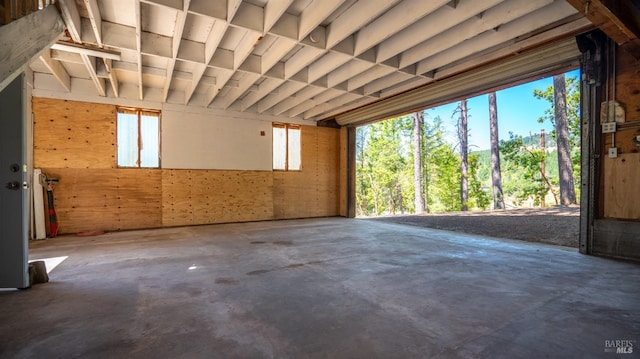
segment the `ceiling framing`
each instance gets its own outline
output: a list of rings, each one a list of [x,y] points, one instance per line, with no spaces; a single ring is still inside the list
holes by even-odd
[[[97,96],[143,100],[319,121],[358,107],[416,88],[539,45],[570,36],[593,26],[587,19],[565,0],[217,0],[59,0],[58,5],[67,26],[66,36],[31,65],[33,72],[56,80],[60,91],[75,93],[86,88],[76,84],[85,82],[93,84]]]

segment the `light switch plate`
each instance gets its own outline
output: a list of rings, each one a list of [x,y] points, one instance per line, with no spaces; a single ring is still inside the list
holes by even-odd
[[[608,157],[611,158],[617,158],[617,148],[615,147],[611,147],[613,148],[609,148],[608,153]]]
[[[616,122],[604,122],[606,123],[602,123],[602,133],[615,133],[616,131]]]

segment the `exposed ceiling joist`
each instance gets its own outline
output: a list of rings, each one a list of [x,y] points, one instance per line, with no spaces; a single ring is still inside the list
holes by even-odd
[[[552,41],[575,34],[556,35],[550,40],[537,36],[575,22],[582,15],[563,0],[432,0],[236,0],[218,1],[196,0],[136,0],[125,3],[120,0],[59,0],[68,31],[67,44],[58,44],[45,60],[49,66],[37,66],[38,71],[47,71],[67,84],[61,69],[68,68],[71,84],[77,63],[82,63],[93,81],[100,95],[106,78],[111,84],[105,96],[130,98],[133,91],[118,91],[123,84],[129,89],[138,88],[135,99],[184,104],[226,110],[317,120],[399,93],[478,66],[512,48],[526,49],[540,45],[536,41]],[[82,46],[62,48],[72,42]],[[604,4],[609,0],[593,0]]]

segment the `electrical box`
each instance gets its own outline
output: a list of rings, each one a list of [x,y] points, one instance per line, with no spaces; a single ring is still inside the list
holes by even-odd
[[[615,147],[611,147],[613,148],[609,148],[608,153],[608,157],[611,158],[617,158],[617,148]]]
[[[606,123],[602,123],[602,133],[615,133],[616,131],[616,122],[604,122]]]

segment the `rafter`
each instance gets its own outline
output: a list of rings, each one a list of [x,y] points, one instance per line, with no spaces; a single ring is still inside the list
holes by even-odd
[[[431,38],[496,5],[505,0],[485,0],[481,1],[473,0],[461,0],[456,8],[448,6],[444,6],[403,29],[382,42],[377,47],[376,62],[382,62],[407,50]]]
[[[474,37],[467,41],[451,47],[443,44],[441,48],[446,46],[447,51],[437,51],[435,55],[421,61],[417,65],[417,73],[420,74],[433,70],[450,63],[456,59],[464,58],[484,49],[499,45],[507,41],[529,33],[532,28],[540,28],[553,23],[564,18],[573,13],[573,8],[569,5],[563,2],[554,2],[547,6],[539,9],[535,11],[526,13],[520,21],[505,24],[499,31],[493,32],[486,32]]]
[[[40,59],[43,63],[66,90],[67,92],[71,92],[71,83],[69,75],[66,70],[60,62],[51,58],[50,50],[46,50],[40,57]]]
[[[378,43],[408,26],[415,21],[423,17],[449,2],[451,0],[434,0],[430,1],[418,0],[405,0],[385,13],[385,14],[370,24],[361,29],[358,33],[354,51],[355,55],[359,55],[372,47]]]
[[[178,52],[183,33],[184,28],[188,12],[189,7],[191,0],[182,0],[182,11],[177,11],[176,23],[172,40],[172,57],[169,59],[166,71],[165,78],[165,83],[163,89],[163,102],[167,102],[168,95],[170,88]]]
[[[103,46],[102,39],[102,20],[97,2],[97,0],[84,0],[84,4],[85,4],[91,25],[96,39],[99,46],[101,47]]]
[[[488,30],[493,29],[501,25],[512,21],[530,12],[544,7],[555,2],[552,0],[514,0],[501,4],[486,11],[482,18],[471,18],[457,26],[453,27],[410,49],[403,53],[400,62],[400,67],[402,68],[415,63],[429,56],[444,51],[478,35]]]
[[[96,58],[83,54],[81,54],[81,57],[97,90],[99,95],[103,97],[106,97],[106,92],[104,79],[97,76],[96,67]]]
[[[137,72],[138,80],[138,90],[139,100],[144,100],[144,86],[142,72],[142,48],[141,44],[142,38],[141,12],[140,0],[133,0],[135,22],[136,38],[136,42],[138,73]]]
[[[371,6],[371,3],[366,1],[358,1],[336,19],[327,27],[326,40],[326,47],[331,48],[369,22],[381,14],[385,13],[390,7],[396,4],[399,0],[376,0],[376,6]]]
[[[228,26],[226,22],[219,21],[217,20],[212,27],[205,44],[205,54],[204,58],[205,62],[203,64],[195,63],[192,81],[185,94],[185,105],[189,102],[203,75],[206,70],[207,66],[211,61],[214,54]]]
[[[340,6],[343,0],[313,0],[300,16],[299,21],[299,25],[298,40],[302,40],[324,21],[330,14]]]

